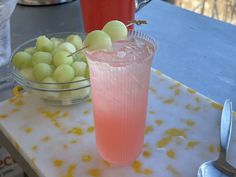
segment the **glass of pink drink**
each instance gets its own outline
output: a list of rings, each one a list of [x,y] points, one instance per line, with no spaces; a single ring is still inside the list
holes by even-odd
[[[113,51],[100,51],[86,52],[86,54],[88,59],[90,74],[94,119],[95,123],[96,143],[99,152],[103,159],[113,164],[120,165],[126,165],[131,163],[138,157],[142,150],[144,142],[144,135],[147,107],[149,83],[151,65],[153,56],[156,49],[155,41],[150,37],[140,32],[133,31],[129,31],[128,37],[127,41],[119,41],[113,42]]]

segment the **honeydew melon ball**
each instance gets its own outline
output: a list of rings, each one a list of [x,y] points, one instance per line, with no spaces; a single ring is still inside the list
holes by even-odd
[[[79,90],[77,90],[71,91],[72,98],[83,98],[89,95],[89,87],[87,87],[89,85],[89,81],[85,79],[87,78],[83,77],[77,76],[79,77],[75,77],[72,81],[78,81],[80,82],[72,83],[71,83],[69,87],[72,89],[77,89]],[[82,88],[82,89],[78,89],[79,88]],[[84,88],[82,87],[86,87],[85,88]],[[81,81],[82,80],[84,81]]]
[[[52,56],[51,53],[47,52],[40,51],[36,52],[35,52],[32,57],[32,64],[35,65],[39,63],[44,63],[51,64],[52,60]]]
[[[33,68],[33,74],[34,78],[38,81],[42,81],[45,78],[51,75],[53,71],[49,64],[43,63],[40,63],[36,64]]]
[[[33,71],[32,67],[25,67],[27,68],[22,68],[19,73],[21,76],[31,81],[34,81],[35,79],[33,75]]]
[[[75,74],[73,69],[70,65],[66,64],[61,64],[63,65],[58,66],[55,70],[53,74],[53,77],[56,81],[61,83],[62,82],[69,82],[74,78]]]
[[[91,32],[86,36],[86,37],[84,41],[84,46],[87,46],[87,50],[111,50],[112,48],[112,42],[110,36],[105,32],[101,30],[96,30]]]
[[[116,20],[112,20],[105,24],[105,25],[102,30],[106,32],[111,38],[112,41],[125,40],[127,39],[128,32],[127,28],[124,23],[123,23],[120,21]]]
[[[53,44],[53,48],[55,49],[56,48],[62,43],[64,42],[64,39],[60,38],[53,37],[49,39],[51,40]]]
[[[73,56],[73,59],[76,61],[82,61],[87,63],[87,59],[84,53],[85,52],[80,51],[82,52],[75,53]]]
[[[24,51],[30,54],[31,55],[32,55],[37,51],[35,47],[29,47],[24,50]]]
[[[52,90],[56,90],[60,89],[60,86],[57,84],[56,83],[57,83],[56,80],[51,77],[46,77],[46,78],[42,80],[42,82],[47,83],[54,83],[56,84],[41,84],[40,86],[45,89]],[[49,92],[43,92],[43,97],[46,98],[51,99],[49,98],[56,99],[59,97],[59,92],[53,92],[47,91]]]
[[[75,61],[72,65],[73,68],[75,73],[75,76],[83,76],[84,77],[86,73],[87,65],[85,62],[81,61]]]
[[[72,64],[73,62],[73,57],[68,55],[70,55],[70,53],[66,51],[57,51],[53,56],[53,63],[57,68],[59,65],[66,64]]]
[[[12,61],[13,59],[13,64],[16,68],[20,69],[21,68],[26,67],[31,65],[31,58],[32,56],[28,53],[23,51],[19,51],[21,52],[18,52],[14,55]]]
[[[62,43],[57,47],[56,51],[65,51],[69,53],[70,54],[75,52],[76,50],[75,46],[72,44],[68,42],[64,42]]]
[[[81,37],[78,35],[69,35],[66,39],[66,41],[72,43],[76,48],[77,49],[83,48],[82,47],[83,45]]]
[[[53,42],[45,36],[39,36],[36,41],[36,49],[39,51],[51,52],[53,49]]]

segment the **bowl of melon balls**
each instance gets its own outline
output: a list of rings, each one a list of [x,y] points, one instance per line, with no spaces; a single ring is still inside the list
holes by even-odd
[[[102,30],[96,30],[87,34],[71,33],[66,32],[62,33],[57,33],[46,35],[42,35],[34,39],[28,41],[19,46],[12,55],[11,60],[11,69],[14,80],[25,90],[31,92],[48,103],[56,105],[69,105],[79,103],[89,98],[90,92],[89,69],[85,51],[112,51],[112,45],[114,41],[121,40],[126,40],[129,33],[127,28],[130,24],[126,25],[116,19],[107,23]],[[142,23],[142,21],[134,21],[133,24],[137,24]]]
[[[34,39],[28,41],[19,46],[12,55],[11,60],[11,71],[14,79],[25,91],[29,91],[33,94],[50,104],[59,105],[69,105],[78,103],[88,98],[90,93],[89,72],[87,61],[83,50],[79,51],[77,50],[83,47],[83,41],[84,35],[76,33],[58,33],[46,35],[42,35]]]

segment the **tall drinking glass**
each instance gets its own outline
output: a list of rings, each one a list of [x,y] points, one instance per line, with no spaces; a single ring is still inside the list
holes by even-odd
[[[135,0],[80,0],[81,7],[82,11],[84,25],[84,29],[86,33],[87,33],[94,30],[102,29],[104,25],[108,22],[112,20],[119,20],[123,22],[123,23],[128,25],[129,21],[134,20],[135,8]]]
[[[90,75],[94,118],[96,138],[96,144],[101,156],[110,163],[120,165],[124,165],[129,164],[136,159],[142,150],[144,141],[144,135],[147,107],[150,71],[153,56],[156,49],[155,41],[150,37],[140,32],[130,31],[129,36],[127,41],[118,41],[113,43],[113,51],[105,52],[104,51],[86,52],[88,60]]]

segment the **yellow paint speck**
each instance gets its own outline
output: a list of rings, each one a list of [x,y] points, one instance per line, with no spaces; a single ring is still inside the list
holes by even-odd
[[[151,125],[147,125],[149,126],[146,126],[145,130],[145,134],[148,134],[154,130],[153,126]]]
[[[200,102],[200,98],[198,97],[196,97],[195,100],[198,104]]]
[[[170,90],[171,88],[171,90],[176,88],[182,85],[178,82],[176,84],[169,87]]]
[[[48,136],[44,136],[44,138],[43,136],[41,140],[44,142],[48,142],[50,139],[50,137]]]
[[[213,102],[211,104],[213,108],[221,110],[223,109],[223,106],[217,103]]]
[[[172,104],[174,101],[174,99],[165,99],[164,102],[166,104]]]
[[[194,109],[195,112],[196,110],[196,112],[200,110],[200,106],[196,106]]]
[[[187,144],[187,149],[192,149],[196,147],[199,143],[198,141],[189,141]]]
[[[15,108],[10,111],[13,113],[15,113],[20,111],[20,109]]]
[[[132,165],[133,170],[137,173],[142,173],[142,169],[141,169],[143,164],[141,164],[143,163],[137,160],[133,162]]]
[[[149,114],[153,115],[157,113],[154,111],[149,111]]]
[[[33,129],[29,127],[25,127],[27,128],[24,128],[25,133],[30,134],[33,130]]]
[[[166,153],[169,158],[175,158],[175,152],[171,149],[166,152]]]
[[[37,151],[38,149],[37,145],[33,145],[32,148],[33,151]]]
[[[98,168],[94,168],[89,170],[89,175],[93,177],[100,177],[101,176],[101,172]]]
[[[5,114],[0,114],[0,119],[6,119],[7,117],[7,115]]]
[[[158,126],[161,126],[163,124],[163,120],[162,119],[159,119],[155,120],[155,121]]]
[[[91,126],[87,128],[87,130],[90,134],[91,133],[94,131],[94,127],[92,126]]]
[[[83,111],[83,113],[84,115],[88,115],[90,112],[90,110],[87,110]]]
[[[75,169],[76,170],[77,165],[75,164],[70,164],[68,167],[66,175],[62,176],[65,177],[75,177],[74,174]]]
[[[195,122],[193,120],[189,119],[188,118],[185,122],[187,126],[189,126],[193,127],[195,124]]]
[[[63,160],[57,159],[55,160],[54,161],[54,166],[57,168],[61,167],[63,164]]]
[[[68,117],[69,115],[69,113],[68,112],[64,112],[62,116],[63,117]]]
[[[71,144],[75,144],[79,142],[76,140],[71,140],[70,142]]]
[[[81,157],[81,159],[83,162],[88,162],[92,160],[92,156],[88,154],[84,155]]]
[[[208,148],[208,150],[210,153],[214,153],[215,151],[215,146],[212,144],[210,144]]]
[[[180,177],[181,175],[180,174],[176,169],[176,168],[171,165],[169,165],[168,164],[167,169],[172,175],[176,177]]]
[[[196,91],[190,88],[188,88],[187,91],[191,94],[195,94],[196,92]]]
[[[167,129],[165,132],[166,135],[169,136],[179,136],[186,137],[186,135],[184,131],[185,130],[183,130],[176,128],[170,128],[172,129]]]
[[[76,128],[69,129],[67,132],[67,133],[77,135],[83,135],[83,130],[79,127],[74,127]]]
[[[156,146],[159,148],[161,148],[167,145],[172,141],[172,137],[170,136],[166,136],[168,137],[164,137],[156,143]]]
[[[181,91],[178,89],[176,90],[175,91],[175,95],[179,95]]]
[[[143,171],[144,174],[146,175],[150,175],[154,173],[152,169],[148,168],[145,168]]]
[[[148,158],[152,155],[151,151],[144,150],[146,151],[143,152],[143,156],[146,158]]]
[[[162,73],[160,70],[156,70],[155,73],[161,76],[162,74]]]

